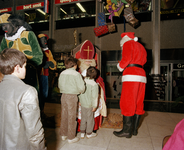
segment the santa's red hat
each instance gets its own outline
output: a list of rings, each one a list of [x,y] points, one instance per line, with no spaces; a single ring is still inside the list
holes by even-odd
[[[125,32],[121,34],[122,39],[120,41],[120,47],[122,47],[123,46],[125,42],[130,41],[134,41],[134,42],[138,41],[138,38],[133,35],[136,33],[132,32]]]
[[[135,41],[138,41],[138,38],[133,35],[136,33],[132,32],[125,32],[121,34],[122,39],[123,38],[128,37]]]

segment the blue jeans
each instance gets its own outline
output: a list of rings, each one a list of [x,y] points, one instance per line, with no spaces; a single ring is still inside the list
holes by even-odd
[[[48,76],[40,75],[39,81],[40,85],[39,83],[40,89],[40,101],[39,99],[40,103],[40,109],[43,110],[45,102],[48,96],[49,85],[48,84]]]

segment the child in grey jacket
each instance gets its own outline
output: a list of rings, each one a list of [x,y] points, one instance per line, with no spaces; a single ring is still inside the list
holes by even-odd
[[[38,95],[37,90],[33,87],[23,82],[22,79],[24,79],[26,75],[26,69],[27,59],[24,53],[16,49],[8,48],[3,50],[0,54],[0,72],[4,75],[3,79],[0,83],[0,124],[0,150],[46,150],[45,144],[44,131],[41,121],[40,114],[40,110],[38,100]]]
[[[90,66],[87,70],[87,72],[86,76],[84,80],[86,84],[86,91],[82,94],[79,95],[79,100],[81,107],[81,125],[80,123],[81,138],[83,139],[85,135],[85,131],[87,135],[86,136],[87,138],[91,138],[97,136],[97,135],[98,134],[93,132],[94,124],[94,113],[96,110],[98,102],[98,94],[99,88],[98,90],[98,85],[95,81],[95,79],[97,76],[97,69],[94,67]]]

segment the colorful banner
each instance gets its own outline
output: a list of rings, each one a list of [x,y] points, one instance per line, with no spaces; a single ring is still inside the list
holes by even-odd
[[[49,1],[48,0],[44,0],[44,11],[45,13],[49,13],[49,6],[48,8],[49,4]]]
[[[0,13],[11,12],[12,10],[11,6],[10,8],[6,8],[0,9]]]
[[[55,4],[57,4],[68,3],[78,1],[82,1],[80,0],[55,0]]]
[[[17,5],[16,10],[23,10],[35,8],[42,7],[44,6],[44,2],[38,2],[40,3],[36,3],[25,5],[18,6]]]

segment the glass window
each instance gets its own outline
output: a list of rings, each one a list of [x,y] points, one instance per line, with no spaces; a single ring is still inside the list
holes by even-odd
[[[58,20],[75,19],[89,17],[94,17],[96,13],[95,10],[95,1],[85,1],[87,2],[74,3],[61,5],[57,7],[58,15],[57,20]]]
[[[49,20],[49,15],[44,12],[43,9],[44,8],[36,8],[38,9],[25,10],[27,11],[23,10],[18,11],[18,14],[22,14],[20,15],[24,16],[26,22],[31,23],[29,24],[35,23],[48,22]]]
[[[37,9],[21,10],[17,11],[17,15],[18,14],[24,17],[25,21],[30,24],[33,30],[36,31],[40,31],[49,30],[49,15],[44,12],[43,9],[44,8],[35,8]]]
[[[160,11],[161,16],[161,20],[168,20],[179,19],[183,19],[184,17],[184,0],[161,0],[161,13]]]

